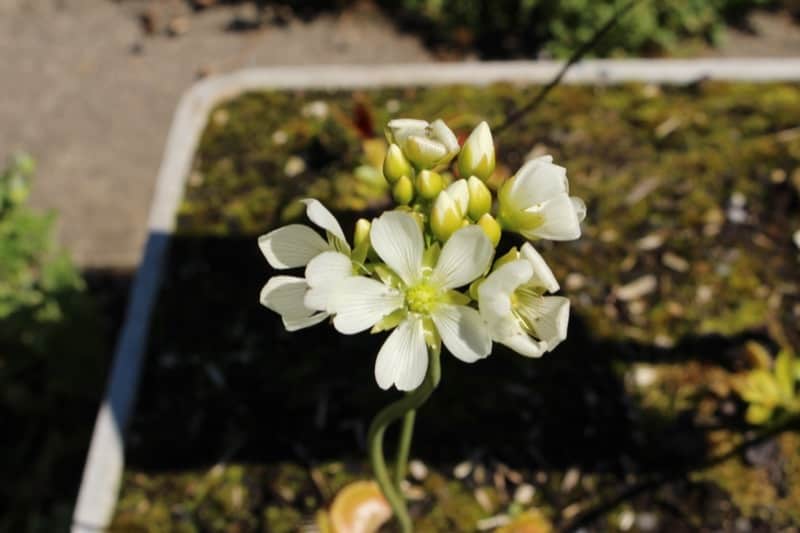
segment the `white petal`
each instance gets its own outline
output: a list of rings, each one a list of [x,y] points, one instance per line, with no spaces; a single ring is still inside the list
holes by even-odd
[[[324,310],[329,310],[329,299],[332,292],[340,281],[353,275],[351,259],[346,255],[338,252],[328,251],[320,254],[313,258],[308,264],[305,271],[306,280],[310,288],[306,293],[304,299],[305,305],[311,309]]]
[[[581,222],[585,219],[587,210],[585,202],[581,198],[572,196],[570,199],[573,205],[576,215],[578,218],[579,222]]]
[[[407,285],[413,284],[421,274],[424,245],[422,233],[417,222],[412,215],[398,211],[388,211],[373,221],[370,232],[370,239],[373,248],[380,257]]]
[[[458,152],[460,147],[456,136],[443,120],[438,119],[431,123],[430,126],[431,132],[433,137],[444,145],[449,153],[454,154]]]
[[[489,355],[491,351],[491,340],[488,329],[477,310],[461,305],[440,305],[431,316],[444,344],[453,355],[464,362],[470,363]]]
[[[305,199],[301,201],[306,205],[306,213],[309,219],[315,224],[338,238],[346,247],[348,251],[350,249],[342,229],[339,223],[334,216],[322,203],[315,199]]]
[[[415,135],[411,135],[406,139],[405,144],[401,146],[408,159],[418,167],[425,168],[435,165],[446,156],[449,154],[444,144],[435,140],[425,137]]]
[[[315,256],[322,252],[330,249],[329,245],[324,239],[308,226],[297,224],[292,224],[277,229],[258,238],[258,246],[272,267],[278,269],[284,269],[304,266]]]
[[[447,187],[446,191],[455,202],[459,209],[462,217],[466,216],[470,199],[469,192],[468,183],[466,179],[459,179]]]
[[[330,311],[336,314],[334,318],[334,325],[339,332],[346,334],[352,334],[369,329],[382,318],[402,306],[404,298],[400,292],[373,279],[359,276],[353,276],[340,281],[332,293],[328,303]]]
[[[528,357],[541,357],[547,351],[547,347],[546,343],[533,339],[520,329],[517,334],[507,337],[502,340],[494,339],[513,350],[519,354]]]
[[[581,234],[580,222],[570,197],[565,194],[561,194],[543,203],[538,212],[545,220],[542,225],[532,230],[522,232],[523,236],[532,239],[539,238],[560,241],[577,240]]]
[[[552,159],[548,156],[528,161],[517,173],[510,192],[510,197],[516,206],[525,207],[540,203],[560,194],[568,192],[568,184],[565,168],[551,163]]]
[[[409,318],[401,323],[389,336],[384,343],[378,354],[375,367],[375,377],[378,384],[384,391],[394,384],[398,390],[405,391],[414,390],[422,384],[427,370],[428,354],[421,320],[414,318]]]
[[[468,226],[455,232],[445,244],[433,272],[433,278],[445,288],[450,289],[463,286],[471,282],[486,272],[491,262],[494,251],[493,246],[481,228],[477,226]]]
[[[304,295],[309,286],[303,278],[288,276],[274,276],[265,284],[260,293],[260,303],[284,317],[291,319],[305,318],[313,314],[314,310],[306,307],[303,302]]]
[[[414,135],[425,136],[428,125],[427,121],[415,119],[395,119],[387,122],[387,137],[390,137],[389,141],[402,146],[409,135]]]
[[[542,297],[534,299],[519,298],[517,310],[531,326],[536,334],[547,346],[547,350],[550,351],[566,338],[569,318],[570,303],[567,298],[556,296],[552,297]]]
[[[512,312],[511,296],[518,287],[530,280],[533,273],[533,266],[527,260],[515,260],[500,267],[489,275],[485,281],[478,287],[480,313],[488,325],[492,338],[501,342],[507,337],[515,335],[522,331]]]
[[[315,325],[323,321],[330,315],[326,312],[320,312],[305,318],[291,319],[286,317],[282,317],[283,324],[287,331],[295,331]]]
[[[538,286],[546,288],[548,292],[557,292],[559,289],[559,285],[553,273],[542,257],[530,243],[525,243],[520,250],[520,256],[531,264],[533,268],[532,283]]]

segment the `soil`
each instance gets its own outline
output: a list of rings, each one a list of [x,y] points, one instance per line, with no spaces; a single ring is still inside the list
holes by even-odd
[[[768,368],[778,345],[800,346],[795,325],[800,316],[797,250],[785,228],[800,227],[800,137],[795,126],[800,116],[799,85],[702,83],[682,88],[634,84],[620,87],[560,87],[548,103],[496,138],[498,166],[494,180],[509,176],[530,155],[550,153],[569,170],[570,190],[587,201],[588,215],[580,241],[537,244],[573,304],[568,340],[541,359],[525,359],[497,346],[488,359],[468,366],[444,354],[442,384],[417,417],[413,455],[425,463],[430,474],[409,481],[418,531],[475,531],[479,522],[499,515],[511,519],[531,512],[559,531],[583,525],[588,532],[635,527],[640,531],[748,530],[769,531],[800,526],[800,464],[796,459],[797,433],[762,434],[779,420],[780,408],[753,423],[738,387],[760,363]],[[170,529],[292,531],[317,519],[343,484],[370,475],[364,460],[365,429],[376,410],[395,397],[374,385],[372,366],[383,335],[340,336],[327,324],[288,334],[276,315],[258,305],[256,295],[271,272],[256,246],[257,235],[288,221],[303,221],[296,199],[313,195],[335,210],[348,235],[357,216],[369,216],[387,206],[386,191],[374,179],[381,128],[390,115],[442,116],[462,139],[481,118],[495,124],[530,97],[527,90],[499,85],[488,88],[409,89],[368,92],[257,93],[245,95],[214,110],[196,157],[155,318],[139,401],[131,428],[126,475],[113,531]],[[521,503],[514,495],[524,485],[535,487],[533,499]]]

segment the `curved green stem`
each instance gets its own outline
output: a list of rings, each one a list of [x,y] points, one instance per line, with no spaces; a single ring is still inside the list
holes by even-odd
[[[401,482],[405,479],[410,448],[412,439],[415,420],[416,410],[411,410],[404,414],[403,423],[398,444],[395,474],[395,486],[400,487]]]
[[[388,425],[407,414],[416,410],[427,400],[438,384],[441,376],[439,350],[430,350],[427,374],[424,381],[419,387],[402,398],[388,405],[377,414],[371,423],[368,434],[368,442],[370,461],[377,481],[384,495],[392,508],[403,533],[411,533],[413,529],[412,523],[406,507],[405,500],[397,485],[392,483],[385,461],[383,453],[383,438]],[[410,447],[411,434],[409,430],[408,443]]]

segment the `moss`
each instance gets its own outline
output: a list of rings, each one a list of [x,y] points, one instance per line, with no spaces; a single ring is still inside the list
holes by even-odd
[[[686,87],[560,87],[537,112],[497,137],[499,176],[511,176],[529,154],[549,152],[568,169],[572,191],[585,199],[589,210],[582,240],[568,243],[538,243],[573,305],[570,336],[557,353],[533,362],[512,357],[501,348],[476,368],[445,359],[442,385],[418,418],[414,447],[431,470],[411,508],[420,531],[474,531],[480,519],[504,513],[514,516],[533,506],[556,525],[637,479],[681,468],[734,447],[745,436],[744,408],[735,398],[733,384],[747,365],[740,344],[756,331],[792,338],[800,295],[796,252],[787,229],[800,227],[798,188],[800,172],[800,86],[787,84],[764,85],[701,83]],[[372,386],[372,362],[380,337],[340,335],[321,327],[303,338],[287,333],[277,318],[258,307],[254,298],[269,273],[255,245],[255,237],[283,222],[303,219],[299,198],[315,196],[336,210],[348,235],[357,216],[370,216],[386,202],[386,189],[378,178],[382,127],[391,116],[443,117],[462,138],[481,118],[495,124],[529,97],[534,89],[498,85],[487,88],[402,89],[360,93],[253,93],[227,102],[214,112],[200,144],[178,222],[178,232],[153,325],[154,332],[128,458],[133,470],[183,469],[175,473],[127,474],[114,524],[150,531],[182,527],[211,532],[229,526],[243,531],[276,530],[312,519],[346,483],[370,475],[363,462],[363,429],[387,396]],[[786,499],[782,513],[769,516],[776,524],[796,522],[788,503],[795,493],[747,464],[729,461],[695,483],[669,483],[653,499],[639,498],[617,511],[644,513],[668,530],[704,525],[726,531],[737,516],[759,516],[769,498]],[[509,462],[525,472],[523,481],[537,488],[532,502],[520,505],[490,481],[458,480],[442,473],[451,460],[477,456]],[[235,457],[267,466],[198,468],[231,450],[231,438],[245,443]],[[654,289],[635,298],[621,298],[620,286],[653,275]],[[661,508],[678,502],[689,516],[685,524]],[[782,455],[782,475],[794,477],[795,465]],[[615,515],[592,524],[601,530],[622,520]]]

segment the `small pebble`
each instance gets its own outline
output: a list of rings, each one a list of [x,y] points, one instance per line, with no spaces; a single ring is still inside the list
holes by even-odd
[[[795,245],[799,250],[800,248],[800,229],[799,229],[794,232],[793,237],[793,241]]]
[[[412,460],[409,464],[409,471],[411,475],[415,480],[420,481],[424,480],[428,475],[428,469],[426,465],[421,461],[417,460]]]
[[[302,112],[303,116],[310,118],[323,119],[328,116],[328,105],[325,101],[317,100],[307,104],[303,107]]]
[[[561,489],[562,493],[568,493],[572,491],[577,485],[580,479],[580,469],[573,467],[568,470],[562,480]]]
[[[481,487],[476,489],[473,494],[476,500],[483,510],[489,513],[493,512],[495,507],[494,503],[491,497],[488,492],[485,488]]]
[[[740,207],[736,207],[732,206],[727,211],[727,217],[729,221],[733,223],[738,224],[744,223],[747,219],[747,211]]]
[[[284,169],[285,174],[289,177],[294,177],[301,173],[306,169],[306,165],[305,161],[301,158],[297,156],[290,156],[287,160]]]
[[[774,168],[770,174],[770,180],[775,184],[780,184],[786,181],[787,175],[786,171],[780,168]]]
[[[669,349],[674,347],[676,343],[674,338],[665,334],[657,334],[654,339],[654,346],[665,349]]]
[[[696,295],[696,299],[698,303],[702,304],[709,303],[713,296],[713,289],[706,285],[701,285],[697,287]]]
[[[288,139],[288,135],[285,131],[281,130],[276,130],[272,136],[272,142],[277,145],[282,145],[286,143]]]
[[[582,289],[585,285],[586,281],[586,277],[579,273],[571,273],[566,276],[565,281],[566,288],[573,291]]]
[[[636,385],[641,388],[647,387],[655,383],[657,376],[656,370],[651,366],[641,365],[637,365],[633,371],[633,380]]]
[[[655,233],[646,236],[642,238],[637,241],[637,248],[643,251],[648,251],[657,249],[663,245],[665,239],[663,235]]]
[[[515,491],[513,497],[514,501],[520,504],[525,505],[530,504],[533,500],[536,490],[534,486],[530,484],[525,483],[518,486]]]
[[[635,522],[636,517],[633,511],[626,509],[620,513],[619,518],[619,526],[620,530],[625,531],[630,530],[633,526]]]
[[[453,473],[454,477],[458,479],[463,479],[467,477],[472,471],[473,467],[472,463],[469,461],[465,461],[460,463],[454,468]]]
[[[625,285],[617,287],[614,291],[618,299],[626,302],[638,299],[651,293],[657,289],[657,280],[655,276],[650,274],[637,278],[637,279]]]
[[[647,305],[644,301],[639,299],[628,303],[628,310],[630,314],[637,316],[644,314],[647,310]]]
[[[662,263],[669,268],[677,272],[681,272],[682,273],[688,271],[690,266],[689,262],[685,259],[671,252],[665,252],[662,256]]]
[[[481,485],[486,482],[487,475],[485,467],[481,465],[479,465],[474,468],[473,475],[473,479],[476,484]]]
[[[479,520],[476,525],[478,530],[483,531],[494,530],[510,523],[511,520],[509,516],[504,514],[494,516],[490,517]]]

